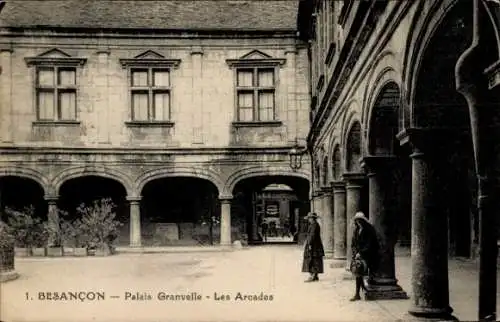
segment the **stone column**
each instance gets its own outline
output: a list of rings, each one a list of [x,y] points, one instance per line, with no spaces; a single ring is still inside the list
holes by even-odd
[[[353,233],[353,218],[356,213],[357,212],[362,210],[362,189],[364,184],[365,178],[364,174],[360,173],[344,173],[343,178],[346,182],[346,247],[346,265],[345,267],[349,274],[346,275],[347,278],[352,278],[350,271],[350,265],[352,257],[352,251],[351,244]]]
[[[449,304],[448,256],[448,225],[447,214],[440,205],[441,199],[440,189],[444,183],[439,182],[440,169],[438,161],[442,146],[437,139],[443,140],[446,133],[432,133],[428,130],[418,129],[408,129],[397,135],[402,142],[409,141],[413,149],[412,157],[412,233],[411,250],[412,274],[413,304],[408,313],[418,317],[435,318],[450,318],[452,310]]]
[[[141,197],[130,196],[126,197],[129,202],[130,210],[130,247],[139,247],[142,245],[141,234],[141,224],[140,205]]]
[[[398,166],[396,157],[388,156],[372,156],[363,158],[362,166],[368,171],[369,191],[369,218],[376,231],[380,246],[378,269],[371,275],[368,281],[368,290],[365,295],[366,299],[374,300],[381,299],[405,299],[409,297],[398,284],[395,275],[395,260],[394,249],[397,239],[396,226],[398,213],[395,207],[394,194],[394,175],[392,169]]]
[[[334,225],[333,223],[334,231],[333,235],[334,237],[334,262],[332,263],[332,267],[345,267],[346,253],[346,249],[347,245],[346,240],[346,196],[345,183],[342,181],[336,181],[332,182],[333,194],[333,199]]]
[[[478,183],[479,243],[479,277],[478,320],[483,321],[496,321],[497,288],[498,234],[497,228],[498,214],[494,203],[496,192],[494,181],[498,160],[494,152],[500,143],[498,139],[499,129],[496,121],[498,117],[498,94],[500,86],[500,57],[496,57],[497,61],[489,66],[484,66],[492,62],[484,58],[484,52],[490,48],[493,39],[486,30],[492,27],[498,31],[498,27],[500,20],[498,3],[476,0],[473,3],[473,40],[470,47],[461,55],[455,67],[455,82],[457,91],[464,96],[468,105],[474,151],[476,172]],[[489,8],[493,14],[489,17],[483,5]],[[489,18],[494,20],[493,26]]]
[[[55,246],[60,246],[60,241],[58,236],[60,228],[59,225],[59,213],[57,204],[58,196],[50,196],[46,195],[44,198],[48,204],[48,215],[47,213],[48,224],[50,228],[50,232],[48,240],[48,247]]]
[[[333,227],[333,220],[332,197],[332,191],[331,187],[322,187],[322,211],[320,214],[323,224],[321,229],[324,248],[325,254],[325,259],[333,259],[334,246],[333,241],[334,236]]]
[[[221,207],[220,230],[220,246],[231,246],[232,241],[231,240],[231,198],[220,198]]]

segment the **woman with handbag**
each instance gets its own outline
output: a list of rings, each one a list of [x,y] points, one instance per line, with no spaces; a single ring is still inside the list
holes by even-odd
[[[365,275],[371,274],[377,269],[378,259],[379,245],[375,229],[369,222],[362,212],[357,212],[354,217],[354,230],[351,245],[352,252],[351,271],[355,277],[356,285],[355,294],[351,301],[356,301],[361,299],[360,294],[360,289],[366,290],[363,279]]]
[[[309,223],[303,258],[302,272],[306,272],[310,274],[310,277],[304,282],[311,282],[319,280],[318,274],[323,273],[324,269],[323,264],[324,248],[321,239],[320,231],[320,227],[317,221],[317,217],[316,213],[310,213],[304,218],[308,219]]]

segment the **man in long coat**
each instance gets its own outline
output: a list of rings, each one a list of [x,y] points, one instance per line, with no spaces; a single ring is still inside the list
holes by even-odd
[[[310,213],[305,217],[308,219],[309,223],[306,242],[305,244],[303,260],[302,271],[310,274],[310,276],[305,282],[319,281],[318,275],[319,274],[324,272],[323,264],[324,250],[320,234],[320,227],[317,221],[317,217],[318,217],[316,213]]]

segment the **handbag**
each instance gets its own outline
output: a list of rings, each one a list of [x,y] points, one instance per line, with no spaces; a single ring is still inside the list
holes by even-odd
[[[350,268],[351,273],[357,276],[362,276],[366,275],[367,271],[367,266],[366,261],[360,258],[356,258],[351,261]]]

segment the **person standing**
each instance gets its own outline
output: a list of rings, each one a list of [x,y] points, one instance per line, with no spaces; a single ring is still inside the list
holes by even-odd
[[[349,300],[356,301],[361,299],[360,294],[361,289],[366,290],[363,279],[367,274],[372,275],[375,270],[377,269],[379,256],[379,245],[376,232],[373,226],[369,222],[362,212],[357,212],[353,218],[354,224],[354,230],[351,245],[352,252],[351,271],[355,277],[355,295]]]
[[[320,227],[317,221],[318,217],[316,213],[309,213],[306,217],[309,223],[308,228],[306,241],[304,250],[303,259],[302,272],[309,273],[310,276],[305,282],[319,281],[318,273],[319,274],[324,272],[323,264],[324,250],[320,234]]]

